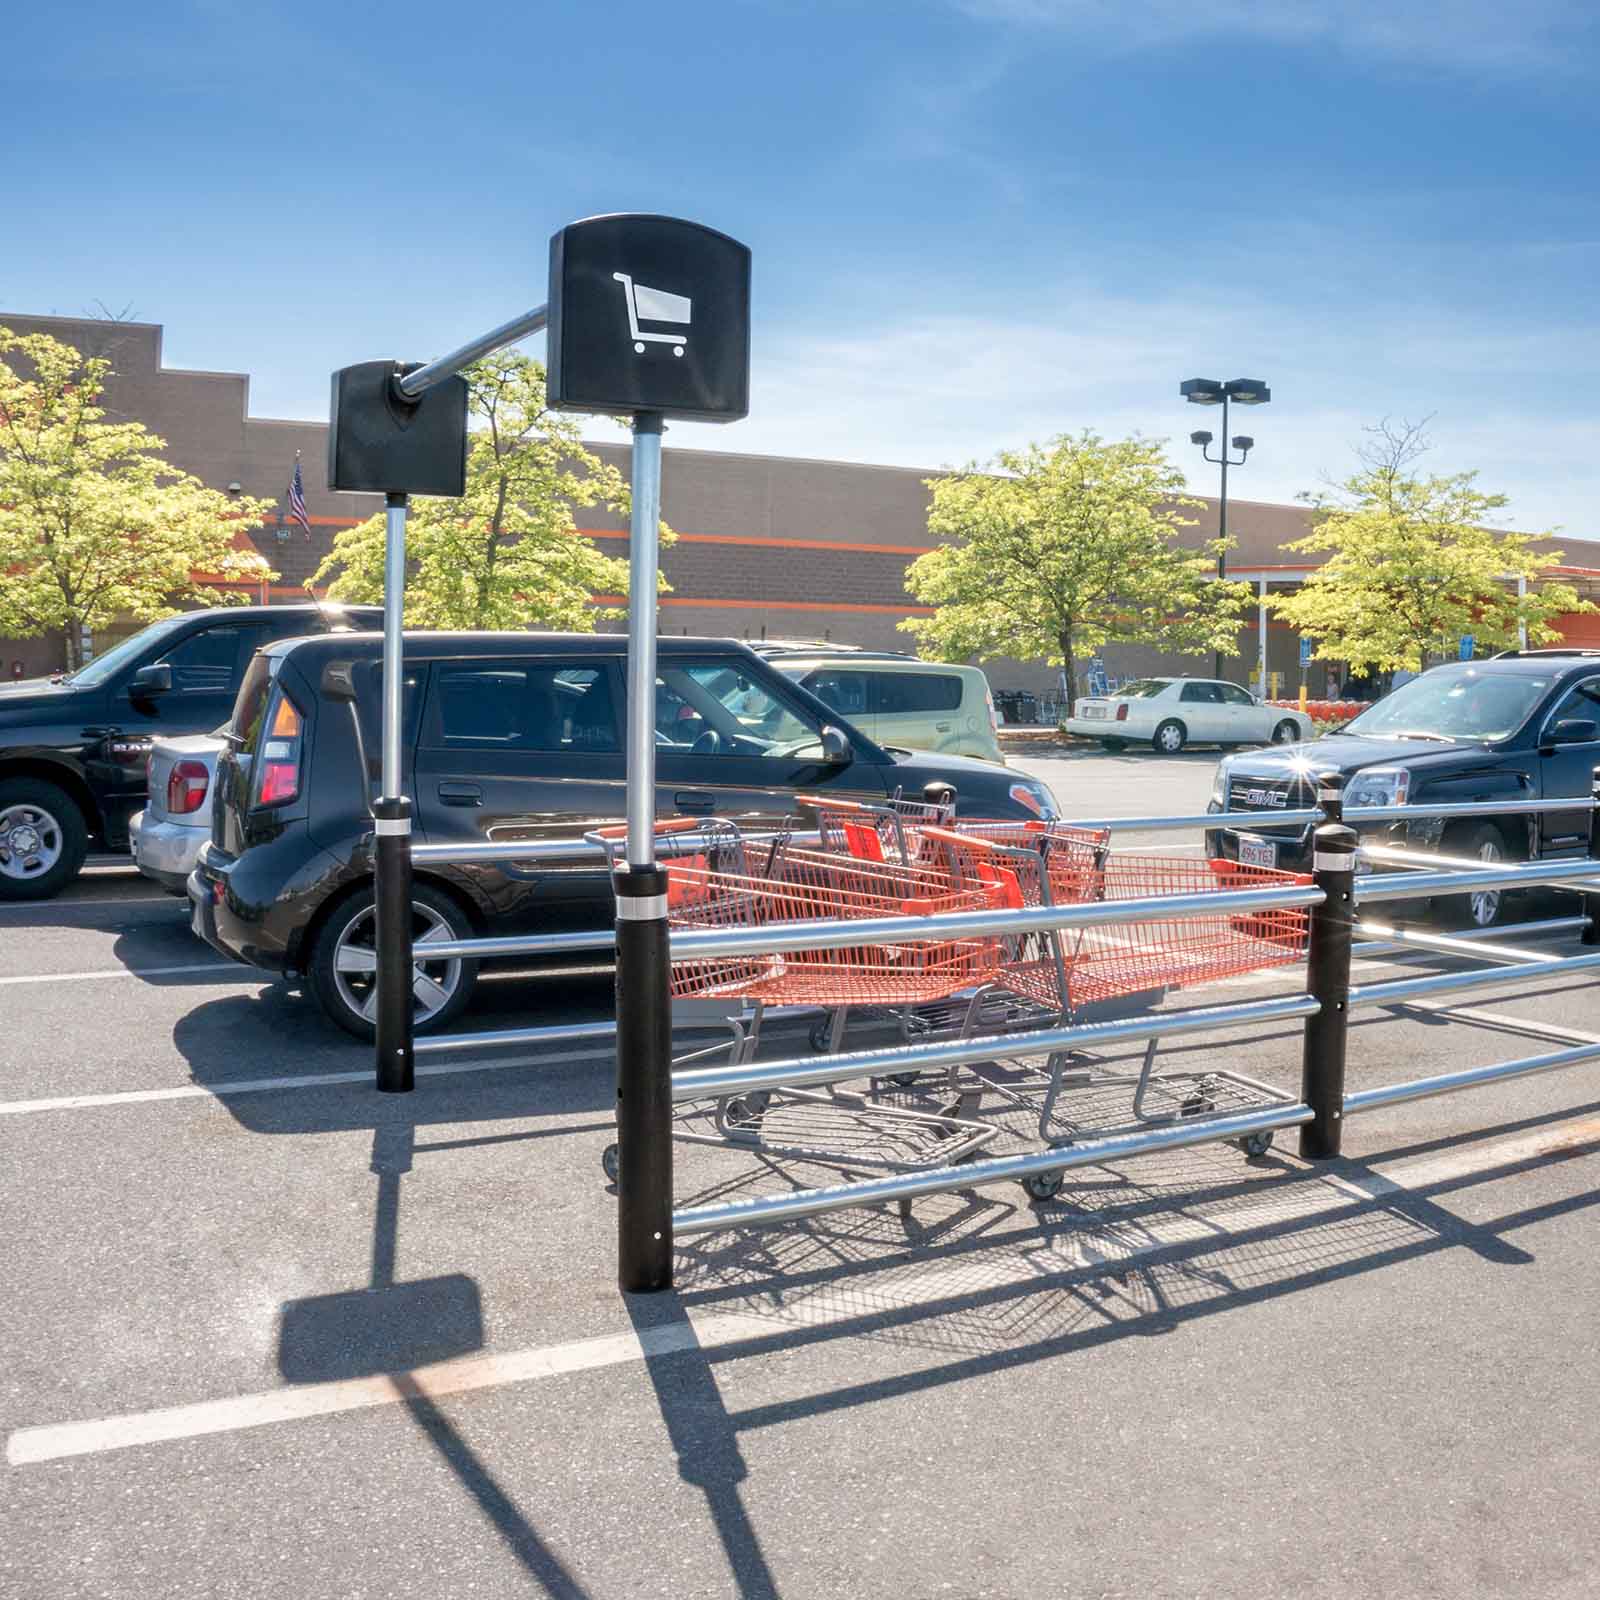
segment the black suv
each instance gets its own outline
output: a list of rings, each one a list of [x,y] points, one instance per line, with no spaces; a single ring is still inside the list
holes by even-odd
[[[1589,796],[1600,755],[1600,653],[1554,650],[1500,656],[1486,662],[1435,667],[1396,690],[1336,732],[1312,742],[1231,756],[1218,766],[1209,810],[1261,811],[1264,825],[1247,833],[1221,829],[1207,836],[1209,852],[1293,870],[1309,871],[1310,828],[1273,828],[1271,811],[1314,806],[1317,778],[1337,774],[1348,806],[1462,803]],[[1561,810],[1541,815],[1369,824],[1363,831],[1451,855],[1494,861],[1587,855],[1589,840],[1589,813]],[[1476,926],[1490,927],[1505,915],[1507,895],[1483,890],[1469,897],[1463,908]]]
[[[356,1035],[370,1036],[375,997],[370,801],[378,774],[382,637],[362,635],[292,641],[258,654],[243,684],[218,765],[211,836],[188,883],[196,932],[232,958],[305,978],[330,1017]],[[624,815],[625,639],[621,636],[506,633],[410,633],[405,637],[404,782],[414,808],[414,840],[421,842],[570,841]],[[719,815],[756,829],[775,826],[795,813],[795,793],[820,788],[875,801],[900,790],[916,796],[933,781],[952,783],[964,812],[995,817],[1054,816],[1054,801],[1046,785],[985,762],[879,747],[743,645],[730,640],[662,638],[655,695],[658,818]],[[414,923],[417,939],[609,927],[613,914],[609,880],[591,857],[568,862],[417,866]],[[472,960],[417,962],[417,1026],[437,1026],[465,1007],[477,977]]]
[[[56,894],[80,872],[92,837],[106,850],[127,849],[129,816],[144,804],[148,753],[155,737],[210,732],[228,718],[247,666],[258,649],[279,639],[333,629],[381,626],[381,608],[329,604],[226,608],[185,613],[158,622],[118,644],[71,675],[25,680],[0,687],[0,900],[42,899]]]

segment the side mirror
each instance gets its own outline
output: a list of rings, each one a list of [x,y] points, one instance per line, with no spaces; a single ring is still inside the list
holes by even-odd
[[[1600,724],[1593,720],[1583,719],[1564,719],[1553,725],[1546,742],[1553,745],[1595,742],[1600,739]]]
[[[332,660],[325,664],[320,681],[320,691],[323,697],[331,701],[354,704],[357,697],[353,674],[354,663],[349,660]]]
[[[823,725],[820,736],[824,764],[838,766],[849,765],[853,758],[853,751],[849,739],[843,731],[834,725]]]
[[[168,663],[156,663],[141,668],[133,675],[128,687],[129,699],[136,701],[148,701],[172,690],[172,669]]]

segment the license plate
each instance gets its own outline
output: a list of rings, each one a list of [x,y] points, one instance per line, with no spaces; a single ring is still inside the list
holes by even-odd
[[[1083,708],[1083,716],[1087,719],[1105,719],[1106,711],[1103,706],[1087,706]]]
[[[1240,864],[1266,868],[1276,868],[1278,843],[1257,837],[1240,835],[1238,842],[1238,860]]]

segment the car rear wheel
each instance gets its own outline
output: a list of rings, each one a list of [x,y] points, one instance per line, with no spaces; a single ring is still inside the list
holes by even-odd
[[[33,900],[53,897],[79,874],[87,853],[88,829],[81,809],[63,789],[43,779],[23,777],[0,781],[0,900]]]
[[[374,892],[369,887],[339,905],[316,936],[308,972],[313,993],[331,1020],[354,1036],[367,1040],[374,1038],[377,1003],[377,970]],[[441,1026],[466,1008],[476,984],[478,963],[463,958],[429,959],[425,950],[429,943],[472,937],[474,931],[463,909],[447,896],[425,885],[414,885],[412,893],[414,1026],[417,1032]]]
[[[1153,747],[1158,753],[1174,754],[1179,753],[1184,747],[1187,741],[1187,730],[1183,723],[1172,718],[1160,724],[1153,735],[1152,742]]]
[[[1299,741],[1300,734],[1297,725],[1291,719],[1284,719],[1277,724],[1272,731],[1271,742],[1275,744],[1285,744]]]

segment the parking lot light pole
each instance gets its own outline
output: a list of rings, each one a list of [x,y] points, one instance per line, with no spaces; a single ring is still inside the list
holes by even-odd
[[[1236,462],[1229,457],[1229,404],[1256,405],[1268,403],[1271,398],[1270,388],[1258,380],[1237,379],[1226,382],[1204,379],[1189,379],[1180,383],[1180,395],[1191,404],[1222,406],[1222,445],[1218,456],[1213,457],[1207,448],[1213,442],[1213,434],[1203,430],[1191,433],[1190,442],[1201,447],[1204,460],[1220,467],[1219,509],[1217,577],[1220,582],[1226,577],[1227,502],[1228,469],[1244,465],[1255,440],[1242,434],[1231,439],[1231,446],[1241,453]],[[1222,653],[1219,649],[1214,655],[1214,677],[1222,677]]]

